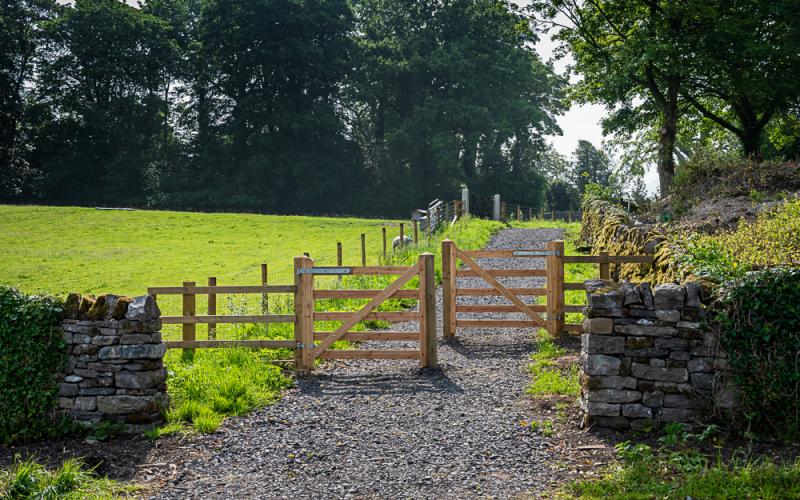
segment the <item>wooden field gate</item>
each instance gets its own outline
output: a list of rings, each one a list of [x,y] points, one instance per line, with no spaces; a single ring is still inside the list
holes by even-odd
[[[442,245],[443,331],[445,340],[455,338],[457,328],[543,328],[552,336],[568,333],[583,333],[582,325],[566,323],[565,318],[566,313],[581,312],[586,305],[565,305],[565,291],[586,289],[583,282],[565,282],[565,265],[587,263],[599,264],[599,279],[611,279],[610,264],[637,263],[653,264],[652,256],[611,256],[604,252],[596,256],[565,256],[564,241],[551,241],[542,249],[461,250],[451,240],[443,240]],[[485,269],[475,260],[487,258],[544,259],[544,269]],[[510,277],[521,277],[544,278],[544,286],[521,288],[506,287],[499,279]],[[522,313],[526,315],[526,319],[463,319],[458,317],[458,313]],[[473,305],[459,303],[458,298],[469,296],[502,296],[511,304]],[[488,288],[459,288],[456,281],[460,277],[472,277],[481,278],[488,284]],[[545,303],[525,303],[521,297],[545,297]],[[465,266],[459,267],[458,260]]]
[[[295,284],[289,285],[217,286],[215,278],[209,278],[209,286],[198,286],[193,282],[185,282],[179,287],[149,287],[149,295],[182,295],[183,313],[179,316],[161,316],[162,324],[182,324],[182,340],[164,342],[167,347],[185,349],[246,347],[250,348],[289,349],[294,350],[294,359],[284,361],[293,362],[299,371],[312,371],[315,359],[403,359],[418,360],[421,367],[433,367],[437,366],[435,282],[434,254],[424,253],[413,266],[358,266],[316,267],[312,258],[306,256],[296,257],[294,261]],[[260,294],[266,303],[269,294],[290,293],[294,295],[294,314],[216,315],[216,300],[218,294]],[[263,324],[278,323],[293,323],[295,338],[283,340],[219,340],[215,338],[216,325],[223,323]],[[365,289],[317,288],[314,276],[340,276],[344,275],[394,275],[399,276],[384,289]],[[416,349],[365,349],[335,350],[329,348],[338,340],[362,341],[373,340],[417,342]],[[350,330],[360,322],[369,320],[406,321],[419,323],[417,331],[396,331],[378,330],[358,332]],[[315,302],[323,299],[370,300],[357,311],[316,311]],[[391,298],[418,300],[417,311],[380,312],[376,310],[383,302]],[[196,309],[196,295],[208,294],[208,315],[198,315]],[[321,321],[336,321],[342,323],[335,331],[315,331],[314,324]],[[196,338],[196,324],[208,324],[209,339],[200,341]],[[402,288],[415,277],[419,277],[419,287],[415,289]]]

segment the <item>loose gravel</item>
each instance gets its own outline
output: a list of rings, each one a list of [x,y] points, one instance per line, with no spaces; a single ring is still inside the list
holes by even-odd
[[[156,494],[156,498],[230,498],[234,497],[301,498],[467,498],[480,496],[506,498],[534,496],[548,487],[557,453],[542,435],[523,424],[528,406],[524,390],[530,379],[527,368],[530,353],[537,348],[532,329],[459,329],[456,342],[439,344],[440,370],[420,370],[414,361],[340,361],[326,365],[313,376],[301,379],[277,404],[243,418],[229,419],[216,434],[189,439],[183,447],[182,458]],[[564,236],[559,229],[506,229],[493,237],[488,249],[543,248],[546,242]],[[481,259],[487,268],[542,268],[543,259]],[[517,287],[542,286],[542,278],[504,278],[503,283]],[[501,297],[467,297],[458,301],[473,304],[505,303]],[[459,287],[486,287],[480,279],[459,279]],[[397,348],[397,343],[365,342],[363,348]],[[392,329],[416,329],[416,324],[399,324]],[[471,314],[472,318],[497,317],[491,314]]]

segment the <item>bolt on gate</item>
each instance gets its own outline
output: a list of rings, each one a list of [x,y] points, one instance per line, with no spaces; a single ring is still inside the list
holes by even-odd
[[[437,363],[435,281],[434,255],[429,253],[420,254],[417,264],[410,266],[383,266],[315,267],[313,259],[304,255],[294,259],[295,284],[289,285],[217,286],[215,278],[209,278],[209,286],[196,286],[194,282],[184,282],[182,287],[149,287],[149,295],[182,295],[183,316],[161,316],[163,324],[182,324],[182,340],[164,342],[168,348],[233,348],[237,347],[278,349],[285,348],[294,350],[294,364],[299,371],[312,371],[316,359],[417,359],[422,367],[435,367]],[[217,294],[262,294],[262,303],[268,294],[294,294],[294,314],[275,314],[245,315],[216,315]],[[219,340],[215,338],[217,325],[226,323],[251,324],[294,323],[294,339],[278,340]],[[316,286],[314,276],[340,276],[398,275],[396,279],[384,289],[321,289]],[[335,350],[329,348],[338,340],[361,341],[373,340],[394,341],[417,341],[416,349],[363,349]],[[371,320],[418,322],[417,331],[350,331],[358,323]],[[356,311],[316,311],[316,301],[324,299],[361,300],[369,299],[368,303]],[[418,300],[418,309],[393,312],[376,311],[379,305],[391,298]],[[196,295],[208,295],[208,315],[196,314]],[[315,331],[315,322],[340,321],[340,326],[332,331]],[[196,340],[196,324],[209,324],[207,340]],[[419,287],[415,289],[402,288],[415,277],[419,277]]]
[[[653,264],[652,256],[611,256],[604,252],[596,256],[565,256],[564,241],[549,241],[544,249],[461,250],[451,240],[443,240],[442,245],[443,327],[444,339],[453,339],[458,328],[544,328],[552,337],[568,332],[583,333],[582,325],[565,323],[565,313],[582,312],[585,304],[565,305],[565,291],[576,290],[585,290],[585,284],[580,282],[565,282],[565,264],[594,263],[599,265],[600,279],[610,279],[610,264],[634,263]],[[475,260],[497,258],[544,259],[544,269],[486,269]],[[545,280],[544,286],[515,288],[507,287],[497,278],[520,277],[541,278]],[[524,313],[527,319],[460,319],[457,313]],[[470,296],[502,296],[512,304],[471,305],[459,303],[457,298]],[[483,279],[490,288],[459,288],[456,281],[460,277],[475,277]],[[545,297],[545,304],[526,303],[522,297]],[[458,260],[466,266],[459,269]]]

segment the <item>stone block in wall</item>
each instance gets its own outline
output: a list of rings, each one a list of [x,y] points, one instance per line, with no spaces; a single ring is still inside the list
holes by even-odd
[[[698,284],[677,285],[673,284],[660,285],[653,289],[647,284],[613,283],[594,280],[587,283],[587,303],[582,340],[581,408],[584,413],[584,423],[623,429],[644,429],[658,422],[693,422],[698,420],[710,401],[719,408],[735,406],[735,390],[728,388],[721,375],[728,367],[725,353],[719,351],[713,334],[704,328],[703,291]]]
[[[73,306],[63,323],[64,337],[68,345],[68,367],[59,390],[59,407],[78,422],[90,424],[105,420],[111,420],[137,426],[158,422],[167,403],[166,382],[166,371],[163,365],[165,347],[161,341],[159,310],[155,300],[150,296],[132,298],[109,295],[96,297],[82,297],[77,308]],[[74,294],[69,300],[75,302]]]

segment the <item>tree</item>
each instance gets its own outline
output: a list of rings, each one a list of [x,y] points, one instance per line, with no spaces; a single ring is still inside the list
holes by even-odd
[[[516,203],[540,203],[544,182],[535,170],[535,159],[544,146],[542,136],[559,131],[553,115],[561,112],[560,91],[563,83],[530,49],[536,38],[527,20],[504,1],[478,0],[399,2],[384,0],[362,0],[354,4],[357,22],[359,69],[356,73],[351,118],[369,170],[376,178],[378,192],[396,203],[391,207],[394,212],[406,209],[409,203],[420,205],[444,193],[455,192],[462,182],[484,193],[502,192]]]
[[[760,159],[765,129],[773,117],[789,109],[800,97],[800,80],[788,76],[800,73],[800,7],[795,0],[713,0],[704,2],[693,13],[691,22],[698,28],[692,31],[691,43],[695,49],[684,91],[687,100],[705,117],[734,134],[740,140],[745,156]]]
[[[43,22],[52,16],[55,10],[55,3],[51,0],[16,0],[0,2],[0,199],[11,198],[20,194],[27,185],[33,172],[27,160],[26,154],[31,145],[27,136],[28,126],[26,122],[27,102],[30,92],[30,84],[41,44],[41,27]]]
[[[605,153],[601,150],[596,149],[589,141],[583,140],[579,140],[573,156],[572,176],[575,187],[576,186],[579,193],[584,194],[587,184],[596,184],[604,188],[616,186],[614,181],[609,159]]]
[[[561,40],[575,58],[574,70],[583,78],[575,87],[572,96],[577,101],[602,103],[614,111],[610,123],[618,127],[635,128],[641,124],[642,110],[658,110],[658,169],[662,196],[666,196],[675,170],[675,142],[680,111],[680,89],[686,75],[684,69],[693,54],[686,46],[685,35],[688,29],[683,18],[686,1],[648,0],[623,0],[613,1],[591,0],[580,2],[573,0],[552,0],[533,3],[534,11],[544,15],[546,21],[557,28],[554,38]]]
[[[157,157],[157,149],[160,142],[165,104],[162,97],[166,71],[173,59],[173,46],[167,34],[167,24],[160,19],[116,0],[76,0],[74,6],[65,8],[63,14],[48,25],[46,49],[37,91],[38,97],[47,107],[37,138],[36,158],[45,175],[39,192],[50,201],[68,202],[139,203],[144,197],[148,167]]]

